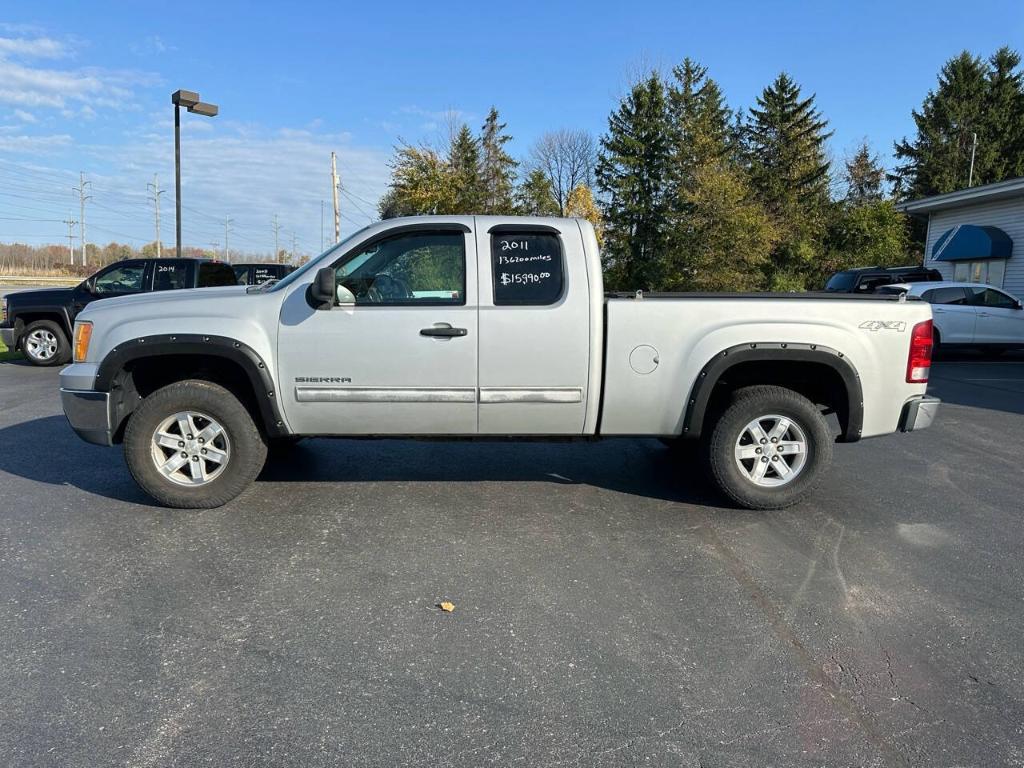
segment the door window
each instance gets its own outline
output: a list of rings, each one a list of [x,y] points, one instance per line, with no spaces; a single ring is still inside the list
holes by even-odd
[[[922,293],[922,298],[926,301],[932,304],[955,305],[962,305],[967,303],[967,299],[964,288],[958,287],[949,287],[929,290]]]
[[[993,308],[1016,309],[1016,301],[1005,293],[992,289],[973,288],[969,289],[970,295],[969,303],[973,305]]]
[[[145,272],[145,263],[126,263],[120,265],[116,265],[96,278],[94,284],[94,291],[98,294],[131,293],[142,291]]]
[[[564,278],[561,242],[556,235],[547,233],[499,232],[493,234],[491,240],[491,255],[495,305],[526,305],[541,306],[554,304],[562,297]]]
[[[408,233],[378,241],[347,255],[335,266],[339,301],[363,305],[464,305],[466,288],[465,235],[458,231],[429,231]]]
[[[154,276],[153,291],[181,289],[189,286],[188,265],[180,262],[164,263],[157,262],[154,266]]]

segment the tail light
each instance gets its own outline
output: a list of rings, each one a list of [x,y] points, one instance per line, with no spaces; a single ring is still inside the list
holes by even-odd
[[[933,349],[933,321],[929,319],[914,325],[911,335],[906,374],[906,383],[928,383]]]

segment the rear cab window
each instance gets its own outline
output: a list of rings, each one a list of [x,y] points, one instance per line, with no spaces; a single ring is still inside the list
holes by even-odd
[[[556,234],[545,232],[517,231],[496,231],[491,234],[491,259],[494,302],[495,306],[541,306],[554,304],[561,299],[564,289],[564,257],[560,239]]]
[[[153,291],[173,290],[191,287],[190,263],[182,262],[166,262],[158,261],[154,263],[153,286]]]
[[[199,270],[197,283],[197,287],[209,287],[232,286],[237,285],[236,277],[234,271],[229,264],[219,262],[204,262],[199,264],[198,269]]]

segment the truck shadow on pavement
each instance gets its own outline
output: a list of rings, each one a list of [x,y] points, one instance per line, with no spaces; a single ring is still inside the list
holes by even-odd
[[[654,439],[624,439],[599,442],[486,442],[472,441],[438,442],[400,439],[386,440],[311,439],[271,455],[253,490],[275,483],[445,483],[502,483],[501,493],[514,493],[516,483],[545,483],[595,488],[677,503],[706,506],[722,506],[724,500],[708,484],[695,460],[688,452],[670,450]],[[125,466],[120,447],[108,449],[83,443],[71,431],[63,416],[50,416],[0,428],[0,471],[48,485],[67,485],[114,500],[152,506],[152,501],[137,487]]]

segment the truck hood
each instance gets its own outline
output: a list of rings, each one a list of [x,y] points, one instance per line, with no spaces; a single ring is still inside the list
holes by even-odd
[[[6,294],[10,307],[16,307],[24,304],[41,305],[63,305],[70,301],[74,288],[69,287],[65,288],[52,288],[30,289]]]
[[[103,310],[119,308],[126,310],[136,309],[142,312],[157,312],[174,311],[174,306],[197,301],[209,301],[213,302],[233,296],[245,296],[247,286],[227,286],[225,287],[184,289],[150,292],[127,296],[99,299],[89,304],[83,312],[81,316],[90,315]]]

